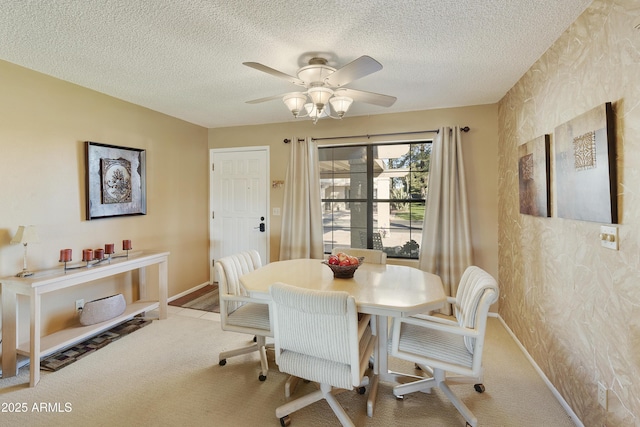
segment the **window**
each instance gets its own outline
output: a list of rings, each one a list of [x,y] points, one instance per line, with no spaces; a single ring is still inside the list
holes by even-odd
[[[329,254],[334,247],[353,247],[384,250],[389,257],[417,259],[419,246],[422,236],[422,229],[428,184],[431,149],[431,141],[339,146],[327,146],[319,148],[320,179],[323,213],[324,251]]]

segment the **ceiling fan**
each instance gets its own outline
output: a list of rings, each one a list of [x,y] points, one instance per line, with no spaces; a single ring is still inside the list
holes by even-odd
[[[308,60],[308,65],[299,69],[296,77],[290,75],[256,62],[243,62],[244,65],[288,81],[296,85],[304,87],[306,91],[291,92],[248,101],[249,105],[281,98],[294,117],[310,117],[316,123],[318,119],[326,117],[341,119],[354,101],[362,102],[385,107],[389,107],[394,104],[397,98],[392,96],[346,88],[344,86],[353,81],[378,71],[382,69],[382,65],[374,59],[366,55],[358,58],[344,66],[337,69],[327,65],[328,60],[317,55]]]

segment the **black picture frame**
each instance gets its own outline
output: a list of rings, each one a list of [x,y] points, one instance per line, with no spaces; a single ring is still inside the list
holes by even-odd
[[[557,217],[563,218],[614,224],[618,223],[616,157],[615,119],[611,102],[607,102],[555,128],[554,134],[555,156],[556,206]]]
[[[87,220],[116,217],[121,216],[146,215],[146,151],[142,149],[124,147],[94,142],[86,140],[86,210]]]
[[[519,191],[520,209],[520,213],[534,216],[547,217],[551,217],[550,176],[550,135],[546,134],[519,146],[518,151]]]

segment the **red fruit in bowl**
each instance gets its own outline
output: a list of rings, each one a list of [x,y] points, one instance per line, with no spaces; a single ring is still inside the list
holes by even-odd
[[[339,260],[337,256],[335,255],[330,255],[328,259],[328,263],[332,265],[339,265]]]
[[[339,261],[339,265],[342,266],[346,266],[350,265],[349,259],[347,259],[349,258],[345,259],[341,261]]]
[[[349,256],[349,264],[352,265],[358,265],[359,263],[359,259],[356,257],[351,256],[350,258]]]

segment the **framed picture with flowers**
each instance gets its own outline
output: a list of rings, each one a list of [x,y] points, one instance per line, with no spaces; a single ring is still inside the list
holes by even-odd
[[[86,198],[87,220],[128,215],[146,215],[146,150],[122,147],[86,141]]]

